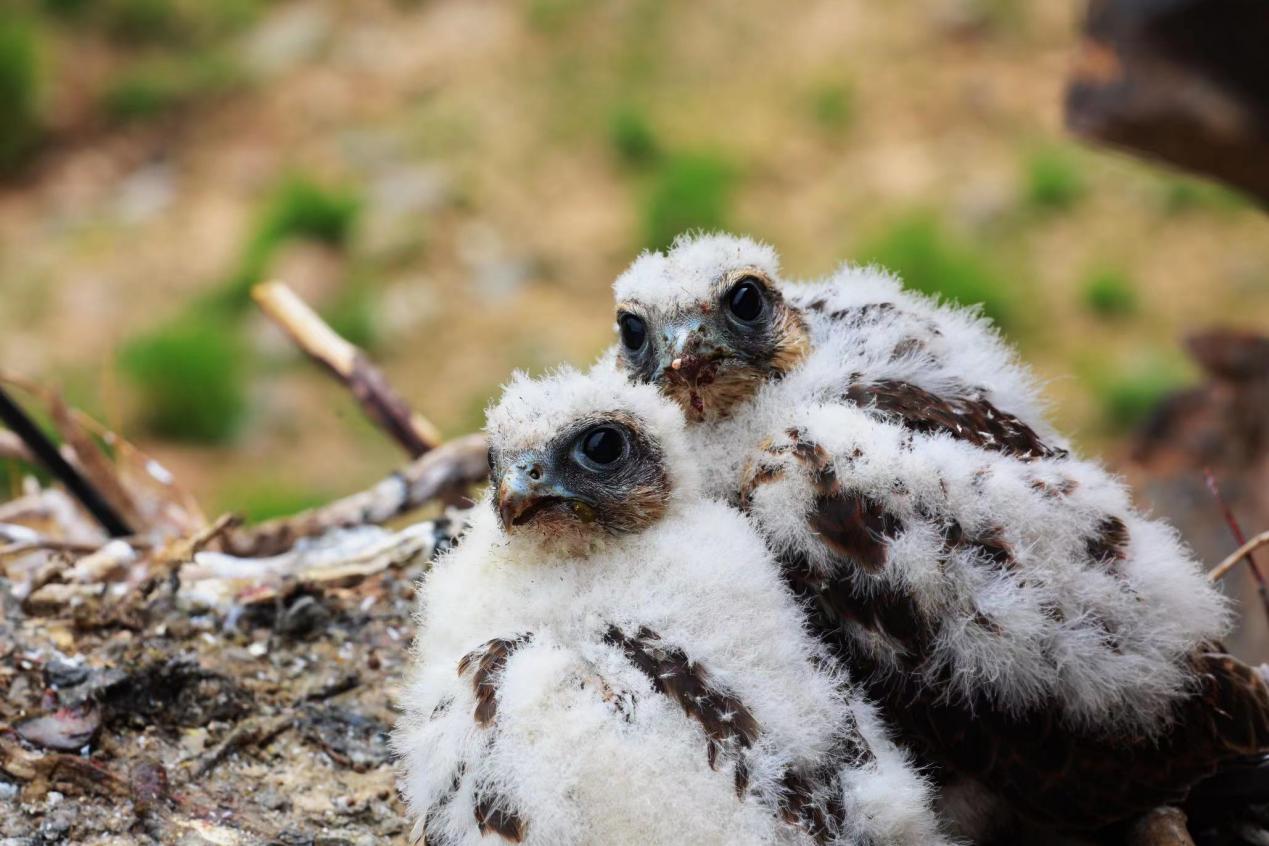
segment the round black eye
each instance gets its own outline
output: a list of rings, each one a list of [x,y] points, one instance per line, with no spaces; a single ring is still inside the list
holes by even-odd
[[[622,343],[628,350],[637,351],[643,348],[647,338],[646,324],[642,319],[632,314],[624,314],[619,317],[619,325]]]
[[[751,277],[746,277],[734,285],[727,294],[727,305],[731,313],[739,320],[745,322],[751,322],[755,320],[762,314],[764,303],[762,290],[757,282]]]
[[[608,468],[620,461],[625,452],[625,441],[618,430],[610,426],[601,426],[584,433],[579,440],[578,448],[586,463],[599,468]]]

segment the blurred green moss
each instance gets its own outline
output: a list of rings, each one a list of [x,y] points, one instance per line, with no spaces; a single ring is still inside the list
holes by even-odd
[[[818,85],[812,90],[810,97],[810,114],[816,125],[826,132],[831,133],[841,132],[853,123],[856,115],[855,97],[853,88],[844,82],[826,82]]]
[[[124,122],[150,119],[205,98],[225,93],[246,83],[246,75],[239,66],[226,55],[218,53],[206,53],[188,57],[164,56],[141,62],[124,70],[120,75],[108,82],[101,96],[100,105],[103,115],[112,120]]]
[[[856,252],[860,261],[875,263],[897,274],[906,287],[929,294],[936,294],[964,305],[982,304],[983,313],[1003,328],[1014,328],[1016,313],[1014,294],[992,266],[986,255],[971,245],[952,238],[932,214],[916,213],[898,221]]]
[[[216,293],[211,305],[231,313],[238,313],[250,307],[250,289],[261,280],[270,260],[279,246],[290,238],[305,238],[338,247],[344,246],[350,238],[361,208],[361,203],[357,194],[349,189],[327,186],[304,175],[296,174],[285,179],[275,190],[267,202],[245,247],[236,271]]]
[[[30,20],[11,11],[0,11],[0,135],[0,172],[10,171],[16,168],[34,148],[41,131],[42,44],[39,32]]]
[[[271,198],[257,232],[256,241],[263,244],[275,245],[288,238],[305,238],[341,247],[350,236],[360,208],[360,201],[353,191],[327,186],[304,175],[293,175],[282,183]]]
[[[1109,319],[1125,317],[1136,313],[1139,305],[1136,289],[1131,280],[1124,271],[1114,268],[1101,268],[1090,273],[1083,282],[1081,294],[1085,308],[1098,317]]]
[[[39,5],[40,9],[52,17],[69,20],[79,20],[94,6],[94,0],[40,0]]]
[[[330,502],[335,496],[334,492],[317,491],[309,487],[289,485],[274,478],[268,478],[245,484],[237,483],[222,491],[218,497],[221,504],[221,511],[242,514],[249,523],[256,523],[275,518],[289,516]]]
[[[137,46],[161,45],[174,47],[207,44],[239,30],[256,19],[261,7],[260,0],[102,0],[97,4],[95,21],[107,35],[119,43]]]
[[[1197,211],[1231,212],[1254,207],[1254,201],[1249,197],[1219,183],[1188,177],[1177,176],[1164,179],[1160,187],[1160,206],[1166,214],[1181,214]]]
[[[1042,211],[1063,211],[1073,208],[1087,194],[1087,187],[1080,161],[1072,151],[1064,147],[1052,146],[1030,151],[1024,163],[1024,202],[1030,208]]]
[[[612,114],[609,123],[609,138],[611,146],[623,164],[633,167],[642,167],[655,162],[661,154],[661,147],[651,123],[644,111],[632,105],[618,107]]]
[[[731,165],[718,156],[705,153],[677,155],[669,158],[656,173],[643,213],[645,246],[654,249],[664,249],[670,246],[676,236],[688,230],[718,230],[727,228],[730,213],[731,201],[738,176]]]
[[[136,338],[125,345],[120,356],[120,368],[137,390],[141,415],[140,424],[151,434],[177,440],[211,443],[225,442],[238,432],[247,410],[247,359],[245,347],[236,326],[223,320],[195,313],[184,316]]]
[[[345,282],[332,302],[320,314],[335,332],[353,344],[366,350],[374,349],[379,339],[379,335],[374,306],[374,291],[367,282],[355,279]]]
[[[1148,355],[1124,365],[1113,366],[1108,371],[1104,362],[1097,362],[1095,366],[1085,368],[1085,379],[1098,400],[1104,424],[1109,431],[1123,433],[1145,421],[1167,396],[1184,386],[1189,372],[1183,360],[1159,355]]]
[[[547,34],[558,34],[566,29],[592,4],[592,0],[531,0],[527,6],[527,20],[534,29]]]

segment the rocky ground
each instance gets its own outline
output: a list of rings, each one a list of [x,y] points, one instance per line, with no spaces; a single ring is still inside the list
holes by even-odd
[[[4,601],[0,617],[0,829],[4,846],[47,844],[365,844],[395,842],[408,828],[397,795],[388,735],[394,719],[394,696],[411,636],[412,585],[431,549],[423,548],[403,563],[347,586],[288,585],[269,600],[220,610],[197,607],[174,577],[139,586],[136,595],[113,602],[92,598],[70,603],[17,599],[12,582],[0,583]]]

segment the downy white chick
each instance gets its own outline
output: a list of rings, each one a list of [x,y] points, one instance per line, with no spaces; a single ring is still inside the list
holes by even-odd
[[[881,269],[845,267],[825,283],[785,285],[774,250],[749,240],[721,235],[679,239],[668,253],[645,253],[616,281],[619,368],[677,401],[688,416],[690,447],[706,471],[705,492],[738,504],[756,520],[822,641],[843,657],[923,761],[939,764],[946,782],[979,787],[1023,818],[1073,829],[1096,829],[1183,796],[1191,785],[1226,762],[1263,752],[1269,744],[1269,691],[1260,675],[1222,652],[1216,640],[1228,629],[1227,606],[1170,528],[1135,511],[1125,487],[1095,462],[1078,459],[1041,417],[1034,380],[983,317],[908,291]],[[959,831],[974,831],[978,821],[957,818]]]
[[[405,766],[401,785],[423,841],[447,846],[502,839],[529,844],[917,844],[946,842],[935,826],[928,785],[887,737],[872,708],[854,693],[811,635],[761,538],[739,512],[701,497],[696,464],[685,441],[682,414],[651,387],[633,385],[609,367],[587,374],[565,370],[536,382],[517,374],[488,418],[492,483],[460,545],[437,562],[422,586],[415,665],[402,699],[405,714],[394,740]]]

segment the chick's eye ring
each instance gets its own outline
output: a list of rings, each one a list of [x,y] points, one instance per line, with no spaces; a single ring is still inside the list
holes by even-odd
[[[725,301],[728,309],[737,320],[746,323],[754,322],[762,315],[765,304],[761,286],[754,277],[744,277],[731,287],[725,297]]]
[[[581,464],[591,469],[609,469],[617,465],[626,454],[626,442],[619,430],[612,426],[599,426],[586,431],[578,438],[574,450]]]
[[[637,316],[629,313],[620,315],[618,321],[622,344],[629,350],[634,352],[643,348],[647,339],[647,330],[645,322]]]

